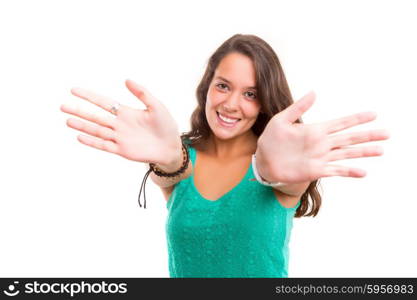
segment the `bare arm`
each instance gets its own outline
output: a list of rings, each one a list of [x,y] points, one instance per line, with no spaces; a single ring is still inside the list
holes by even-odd
[[[192,165],[190,160],[187,167],[184,173],[174,177],[165,177],[159,176],[152,172],[149,175],[154,183],[160,187],[165,188],[172,187],[177,183],[182,180],[187,178],[191,175],[192,171]],[[177,154],[173,155],[174,159],[171,163],[167,164],[156,164],[157,167],[164,171],[169,173],[177,171],[181,167],[183,162],[182,146],[180,141],[178,147],[172,152]],[[172,189],[169,190],[172,191]]]

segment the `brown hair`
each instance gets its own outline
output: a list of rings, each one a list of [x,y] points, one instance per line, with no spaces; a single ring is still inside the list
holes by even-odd
[[[189,139],[192,146],[198,145],[209,138],[211,131],[205,115],[205,110],[206,98],[208,90],[216,69],[222,59],[228,54],[234,52],[240,53],[250,58],[254,63],[256,78],[257,98],[260,99],[261,109],[257,119],[251,129],[258,138],[261,135],[267,124],[272,117],[293,103],[292,96],[281,65],[277,56],[273,49],[262,39],[254,35],[250,35],[236,34],[224,42],[212,55],[209,59],[204,75],[196,90],[197,102],[197,106],[191,117],[191,131],[182,134],[182,140]],[[312,181],[301,198],[301,204],[296,211],[295,217],[310,216],[316,216],[321,205],[321,196],[317,188],[319,180]],[[301,117],[295,123],[302,123]],[[308,201],[310,195],[311,201]]]

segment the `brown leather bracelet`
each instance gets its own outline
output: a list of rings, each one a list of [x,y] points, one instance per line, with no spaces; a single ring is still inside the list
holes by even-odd
[[[182,142],[183,162],[181,167],[177,171],[170,173],[168,173],[158,168],[154,163],[150,163],[150,168],[157,176],[164,177],[173,177],[177,176],[182,173],[184,173],[188,166],[189,160],[189,155],[186,147],[184,143]]]
[[[187,149],[185,145],[182,140],[183,162],[183,163],[180,169],[174,172],[170,173],[165,172],[156,167],[157,166],[153,163],[149,163],[150,167],[148,171],[146,173],[142,182],[139,193],[138,200],[139,206],[142,207],[140,200],[141,193],[143,188],[144,196],[144,208],[146,208],[146,198],[145,189],[146,181],[149,175],[152,170],[157,176],[166,177],[173,177],[177,176],[182,173],[184,173],[188,166],[189,162],[189,155]]]

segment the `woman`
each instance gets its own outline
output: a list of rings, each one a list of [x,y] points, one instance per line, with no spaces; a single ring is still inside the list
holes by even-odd
[[[316,95],[309,93],[294,104],[279,60],[272,48],[258,36],[237,34],[223,43],[210,58],[204,76],[197,89],[198,104],[191,118],[191,131],[180,136],[177,125],[165,107],[144,88],[129,80],[126,81],[127,88],[147,106],[145,110],[133,109],[82,89],[72,89],[73,94],[91,102],[116,115],[116,118],[95,116],[64,105],[61,110],[96,124],[71,118],[67,121],[68,126],[88,134],[78,136],[80,143],[119,155],[131,160],[150,163],[151,179],[160,187],[166,199],[169,211],[166,227],[171,277],[288,277],[288,247],[293,217],[316,216],[322,202],[317,187],[319,178],[333,176],[364,177],[364,170],[329,164],[337,160],[383,155],[379,146],[348,147],[352,145],[387,139],[387,131],[377,130],[332,135],[345,129],[374,120],[376,115],[370,111],[316,124],[302,124],[301,117],[313,104]]]

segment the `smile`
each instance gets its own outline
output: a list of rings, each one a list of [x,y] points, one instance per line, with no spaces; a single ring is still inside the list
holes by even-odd
[[[216,111],[217,117],[217,119],[221,126],[222,125],[224,127],[231,128],[235,126],[241,119],[231,119],[226,117],[222,115],[217,112]]]

